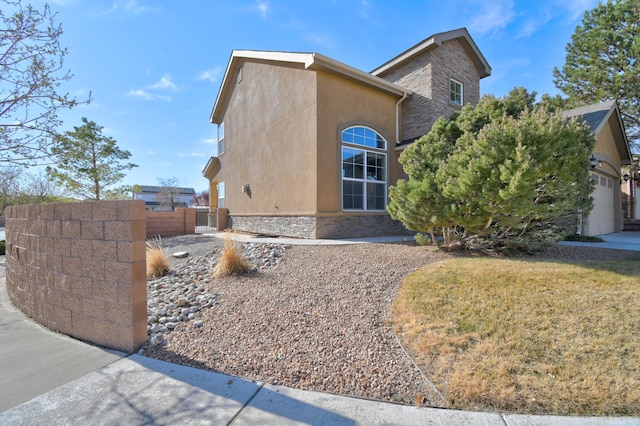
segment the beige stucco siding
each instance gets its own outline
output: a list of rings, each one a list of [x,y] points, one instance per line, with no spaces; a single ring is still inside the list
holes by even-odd
[[[316,151],[315,147],[316,127],[316,73],[294,65],[287,66],[280,63],[276,65],[267,62],[245,61],[242,65],[242,82],[236,82],[225,110],[225,152],[219,155],[221,167],[214,179],[225,184],[225,203],[231,215],[260,214],[286,215],[291,214],[313,214],[316,210]],[[250,195],[242,192],[242,187],[245,183],[250,185]]]
[[[318,160],[317,207],[319,214],[341,212],[341,152],[340,131],[351,125],[364,125],[372,128],[381,134],[387,141],[387,153],[388,173],[392,183],[402,176],[395,149],[395,104],[400,98],[323,71],[317,71],[318,97],[317,156]]]
[[[603,127],[597,136],[595,147],[593,151],[598,159],[602,161],[602,168],[598,167],[601,170],[613,176],[619,176],[622,160],[618,150],[610,122],[607,122]]]

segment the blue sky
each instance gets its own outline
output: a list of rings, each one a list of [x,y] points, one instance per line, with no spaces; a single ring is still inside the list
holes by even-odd
[[[365,71],[369,71],[435,33],[466,27],[493,69],[492,76],[481,80],[481,93],[502,96],[518,85],[539,93],[559,94],[553,84],[552,69],[563,65],[566,45],[585,11],[596,7],[598,0],[448,0],[444,1],[308,0],[239,0],[235,1],[199,0],[50,0],[50,4],[63,28],[62,44],[69,50],[65,65],[75,76],[63,89],[81,98],[92,92],[92,103],[63,114],[64,130],[70,130],[85,117],[104,127],[103,132],[117,141],[120,148],[132,151],[131,161],[140,166],[127,174],[123,184],[156,185],[158,179],[178,178],[181,186],[193,187],[199,192],[209,187],[201,172],[209,157],[216,154],[214,140],[217,128],[208,121],[231,51],[235,49],[317,52]]]

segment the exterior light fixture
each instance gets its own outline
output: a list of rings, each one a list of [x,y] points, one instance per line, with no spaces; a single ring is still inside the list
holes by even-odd
[[[627,173],[625,173],[623,177],[623,180],[626,182],[628,182],[630,178],[629,174]]]
[[[597,164],[597,159],[593,153],[589,159],[591,168],[591,169],[595,169],[595,168]]]

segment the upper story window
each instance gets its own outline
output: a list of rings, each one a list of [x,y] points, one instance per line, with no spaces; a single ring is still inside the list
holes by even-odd
[[[218,125],[218,155],[223,154],[225,149],[224,140],[224,130],[225,132],[224,126],[224,122]]]
[[[387,144],[384,138],[376,132],[369,128],[359,126],[346,129],[341,133],[342,151],[342,210],[362,210],[383,211],[386,207],[387,177],[386,150]]]
[[[450,101],[454,103],[459,105],[463,105],[463,84],[455,79],[450,79]]]

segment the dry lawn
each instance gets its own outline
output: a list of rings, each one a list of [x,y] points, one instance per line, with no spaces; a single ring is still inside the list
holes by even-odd
[[[396,332],[422,369],[446,397],[451,408],[584,415],[639,416],[640,409],[640,261],[601,261],[578,264],[490,258],[458,258],[430,265],[408,276],[391,311]]]

